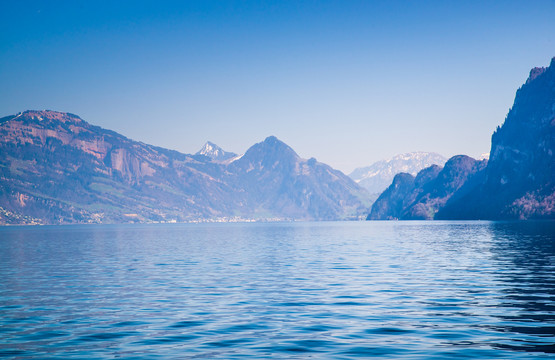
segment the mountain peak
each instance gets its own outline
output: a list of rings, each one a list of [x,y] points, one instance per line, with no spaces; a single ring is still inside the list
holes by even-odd
[[[33,120],[41,122],[45,121],[50,122],[77,123],[85,123],[79,116],[69,113],[55,111],[49,110],[26,110],[15,115],[9,116],[2,119],[4,121],[9,121],[18,119],[21,120]]]
[[[255,144],[249,148],[241,158],[234,162],[235,166],[249,168],[262,168],[267,167],[272,168],[276,166],[283,166],[290,167],[297,163],[300,159],[300,158],[293,149],[283,142],[278,139],[274,136],[269,136],[263,141]]]
[[[209,141],[207,141],[203,146],[196,154],[198,154],[203,155],[208,154],[214,151],[222,150],[220,147],[213,143]]]
[[[284,143],[275,136],[271,135],[272,136],[268,136],[263,142],[265,144],[272,145],[277,144],[281,145],[279,144],[287,145]]]
[[[526,82],[526,84],[530,83],[531,82],[544,73],[547,69],[546,67],[535,67],[531,69],[529,76]]]
[[[270,148],[274,152],[280,152],[289,153],[295,156],[293,157],[298,157],[297,153],[288,145],[279,139],[275,136],[269,136],[262,142],[254,145],[253,147],[258,147],[266,149],[268,151]]]
[[[215,161],[221,161],[229,159],[237,156],[236,154],[231,152],[227,152],[217,145],[209,141],[207,141],[203,147],[195,155],[203,155],[208,157]]]

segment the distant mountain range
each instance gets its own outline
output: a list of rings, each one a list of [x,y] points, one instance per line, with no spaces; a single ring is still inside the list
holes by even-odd
[[[431,152],[413,152],[397,155],[387,160],[383,160],[373,163],[372,165],[355,169],[349,176],[360,185],[368,190],[372,194],[381,194],[391,183],[396,174],[403,172],[408,174],[415,175],[421,170],[432,165],[436,165],[443,166],[448,159],[439,154]]]
[[[112,223],[133,222],[268,220],[324,220],[355,219],[364,217],[370,206],[369,194],[343,173],[313,159],[303,160],[288,146],[273,136],[253,146],[241,158],[209,142],[196,155],[189,155],[131,140],[117,133],[90,124],[73,114],[50,111],[26,111],[0,120],[0,224]]]
[[[525,84],[517,92],[513,106],[509,112],[503,125],[496,130],[492,137],[492,146],[488,160],[475,160],[466,156],[457,156],[448,160],[444,168],[433,166],[420,171],[416,177],[406,173],[396,175],[391,185],[380,196],[373,205],[368,220],[401,219],[555,219],[555,162],[554,158],[555,146],[555,57],[547,68],[533,68]]]

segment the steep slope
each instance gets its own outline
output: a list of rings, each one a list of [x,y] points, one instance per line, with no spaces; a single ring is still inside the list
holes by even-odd
[[[195,154],[198,155],[203,155],[208,157],[214,161],[224,161],[233,158],[237,156],[237,154],[230,152],[225,151],[220,147],[213,143],[209,141]]]
[[[438,219],[508,219],[555,218],[555,161],[554,157],[555,147],[555,57],[548,68],[533,68],[526,83],[517,91],[513,106],[509,112],[504,123],[492,136],[492,145],[488,165],[485,171],[484,180],[471,191],[450,201],[438,214]]]
[[[485,160],[479,161],[463,156],[455,157],[449,160],[437,177],[423,186],[419,186],[404,175],[398,179],[381,195],[374,205],[368,219],[505,219],[555,219],[555,161],[553,157],[555,150],[555,57],[547,68],[533,68],[525,84],[517,91],[514,103],[502,127],[498,128],[492,137],[492,145],[487,164]]]
[[[76,115],[51,111],[28,111],[0,119],[0,223],[116,223],[127,222],[223,220],[231,218],[268,219],[340,219],[361,216],[368,204],[366,192],[341,173],[321,164],[291,156],[292,150],[285,145],[274,148],[266,146],[261,149],[255,145],[244,159],[220,161],[205,155],[188,155],[134,141],[114,132],[87,123]],[[272,168],[265,162],[258,164],[256,158],[273,159]],[[312,177],[299,170],[305,168],[312,170]],[[299,188],[307,198],[296,192]],[[250,170],[251,164],[256,169],[255,173]]]
[[[412,201],[415,195],[415,186],[414,182],[415,178],[411,174],[405,173],[399,173],[394,178],[392,183],[378,198],[373,204],[370,213],[367,218],[367,220],[393,220],[401,218],[403,211]]]
[[[371,193],[382,193],[391,183],[396,174],[401,173],[408,173],[414,176],[421,170],[435,164],[443,167],[447,159],[437,153],[429,152],[413,152],[404,154],[397,155],[390,159],[379,161],[369,166],[355,169],[349,176],[360,185],[365,188]]]

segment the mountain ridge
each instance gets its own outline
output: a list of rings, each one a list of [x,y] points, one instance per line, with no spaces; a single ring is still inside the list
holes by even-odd
[[[346,176],[333,179],[327,175],[327,165],[299,158],[294,151],[275,137],[269,137],[265,141],[278,147],[273,153],[269,147],[261,154],[262,158],[272,159],[276,166],[265,165],[264,171],[268,179],[279,179],[279,186],[269,189],[265,183],[252,178],[248,168],[257,168],[256,147],[251,147],[244,156],[225,161],[216,161],[205,155],[191,155],[131,140],[120,134],[88,123],[75,115],[61,112],[30,110],[0,119],[0,150],[5,155],[0,160],[0,223],[95,223],[191,221],[270,220],[310,220],[353,219],[362,216],[369,207],[368,194]],[[287,170],[311,162],[312,175]],[[285,186],[290,190],[286,193],[272,194]]]
[[[555,150],[555,56],[548,67],[532,69],[527,80],[516,92],[514,103],[501,126],[492,134],[492,144],[488,160],[479,161],[469,158],[454,163],[452,157],[432,181],[426,184],[415,184],[414,178],[410,178],[404,175],[395,178],[393,182],[380,196],[373,205],[367,220],[389,219],[496,220],[555,219],[555,161],[553,157]],[[449,163],[452,170],[446,172]]]
[[[448,160],[438,153],[432,152],[414,152],[399,154],[388,159],[380,160],[368,166],[358,168],[349,174],[350,177],[363,187],[373,194],[381,194],[391,183],[395,175],[402,172],[410,174],[414,176],[421,170],[432,165],[437,165],[442,166]]]
[[[555,56],[548,66],[532,69],[526,82],[517,90],[514,102],[502,125],[498,127],[492,136],[492,145],[488,164],[484,176],[484,181],[463,196],[450,202],[438,214],[439,219],[463,218],[502,219],[555,219],[555,159],[553,158],[555,150]]]

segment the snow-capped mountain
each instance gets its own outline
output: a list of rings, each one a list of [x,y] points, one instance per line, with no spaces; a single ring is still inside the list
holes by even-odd
[[[431,152],[411,152],[397,155],[389,159],[379,161],[369,166],[355,169],[349,176],[360,185],[365,188],[371,193],[382,193],[391,183],[396,174],[403,172],[415,175],[421,170],[435,164],[436,165],[443,166],[448,159],[439,154]]]
[[[238,155],[232,152],[227,152],[217,145],[209,141],[207,141],[203,147],[195,155],[204,155],[210,158],[215,161],[222,161],[230,159]]]

